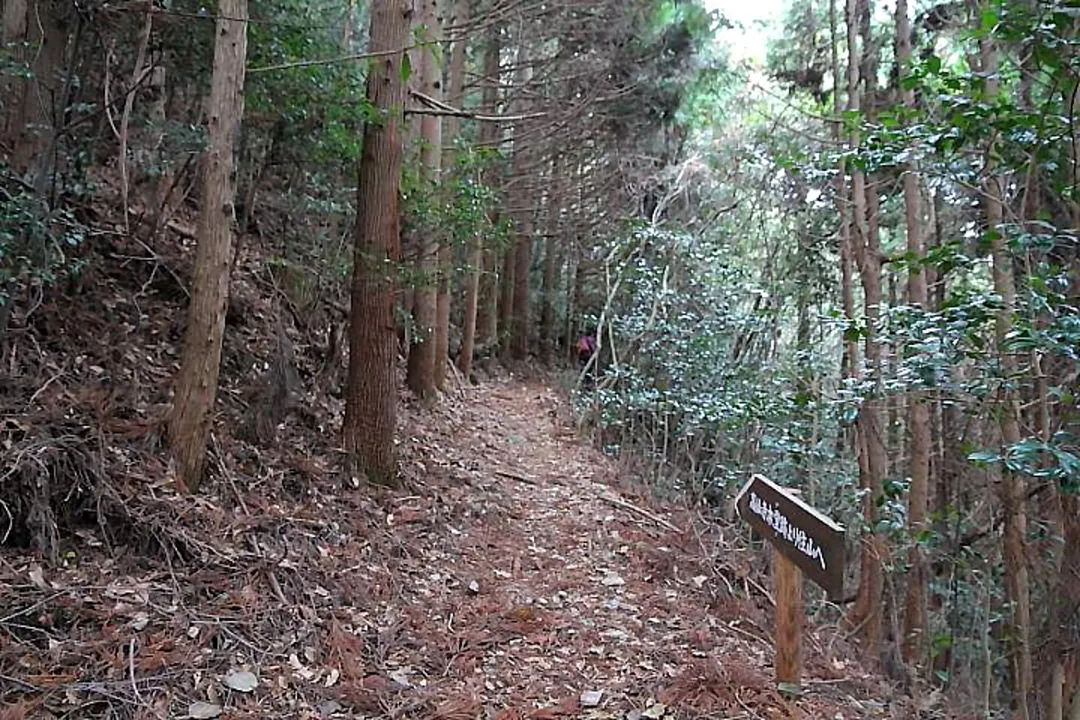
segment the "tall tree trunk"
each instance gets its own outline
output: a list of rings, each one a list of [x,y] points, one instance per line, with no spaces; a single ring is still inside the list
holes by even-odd
[[[410,389],[421,399],[433,400],[436,387],[435,367],[446,360],[437,356],[438,346],[436,335],[439,240],[430,229],[425,229],[423,236],[419,238],[418,261],[416,268],[417,283],[412,314],[415,335],[409,348],[406,381]],[[424,41],[434,43],[420,48],[419,77],[420,91],[438,100],[441,94],[441,48],[436,42],[440,35],[437,0],[417,0],[421,9],[417,19],[417,30],[425,33]],[[441,157],[441,117],[433,114],[423,114],[420,121],[421,146],[420,155],[421,165],[429,183],[428,188],[433,190],[438,180]]]
[[[402,267],[410,269],[402,274],[407,280],[399,290],[399,306],[397,310],[398,323],[397,332],[401,351],[407,358],[416,332],[413,319],[416,297],[420,291],[421,279],[417,277],[421,259],[422,242],[415,221],[401,206],[401,257]],[[403,166],[414,167],[419,163],[419,149],[421,142],[420,126],[422,114],[411,114],[406,117],[402,126]],[[406,103],[408,100],[409,87],[407,81],[418,74],[421,61],[417,54],[420,50],[414,47],[407,57],[411,74],[406,70]]]
[[[30,75],[21,81],[14,81],[15,92],[10,104],[13,114],[8,126],[10,142],[13,146],[11,166],[15,171],[30,178],[38,193],[44,193],[55,153],[52,148],[56,118],[64,105],[62,73],[68,41],[69,4],[55,0],[14,0],[9,8],[5,6],[5,34],[10,42],[25,42],[28,48],[16,50],[16,56],[28,62]]]
[[[1057,481],[1042,479],[1035,482],[1042,484],[1034,512],[1046,530],[1034,538],[1026,556],[1031,563],[1030,574],[1036,582],[1042,581],[1041,594],[1050,601],[1043,604],[1042,622],[1030,631],[1038,638],[1033,660],[1039,663],[1033,670],[1033,680],[1041,702],[1028,700],[1028,708],[1043,707],[1046,720],[1064,720],[1066,671],[1073,644],[1068,628],[1078,606],[1071,604],[1070,592],[1080,581],[1080,575],[1063,572],[1070,550],[1067,544],[1069,533],[1062,490]],[[1030,396],[1017,399],[1028,409],[1027,427],[1034,427],[1035,438],[1048,445],[1055,442],[1052,408],[1056,403],[1047,371],[1048,357],[1043,348],[1034,348],[1029,352]],[[1054,212],[1044,207],[1043,167],[1036,157],[1030,157],[1018,199],[1023,230],[1035,236],[1044,231],[1037,219],[1041,216],[1053,218]],[[1018,94],[1021,108],[1029,112],[1037,112],[1033,91],[1035,80],[1039,75],[1032,46],[1022,48]],[[1031,322],[1041,332],[1047,328],[1050,318],[1034,306]],[[1028,268],[1039,267],[1038,254],[1028,247],[1023,266]],[[1037,0],[1025,0],[1021,4],[1027,12],[1035,13],[1039,10]],[[1068,107],[1073,92],[1062,98]],[[1069,294],[1074,301],[1078,297],[1075,292]]]
[[[147,0],[143,28],[139,38],[135,62],[128,91],[125,96],[119,131],[119,141],[118,164],[121,180],[121,193],[125,232],[131,234],[129,209],[130,187],[130,168],[128,147],[131,115],[133,111],[136,94],[134,90],[143,74],[143,69],[153,30],[153,20],[155,9],[155,0]],[[240,154],[244,154],[241,147]]]
[[[865,540],[861,557],[860,585],[855,610],[863,624],[861,633],[865,647],[873,655],[879,650],[882,636],[884,577],[883,567],[887,550],[882,534],[876,529],[888,464],[888,456],[882,419],[883,367],[882,346],[876,329],[879,322],[882,303],[880,248],[876,233],[867,233],[865,247],[856,254],[863,289],[865,333],[864,350],[869,378],[872,384],[871,396],[864,398],[857,422],[857,430],[861,437],[866,455],[864,488],[867,492],[863,499],[864,521],[871,530]],[[856,188],[863,183],[855,182]]]
[[[496,342],[498,335],[499,307],[499,273],[497,265],[498,253],[494,247],[488,246],[482,250],[481,257],[476,327],[476,347],[482,350]],[[492,226],[497,227],[499,220],[498,211],[492,211]]]
[[[793,437],[798,449],[794,452],[795,476],[798,480],[798,486],[803,489],[809,502],[813,504],[816,500],[812,477],[810,456],[813,450],[813,413],[814,373],[812,360],[810,308],[812,287],[810,278],[800,273],[797,280],[795,353],[796,357],[796,371],[795,386],[800,423],[793,423]],[[800,257],[805,257],[809,251],[807,233],[800,232],[798,241]]]
[[[1064,533],[1064,550],[1060,567],[1059,591],[1057,600],[1059,607],[1055,615],[1060,618],[1073,618],[1075,628],[1075,619],[1080,612],[1080,496],[1073,494],[1063,494],[1061,498]],[[1062,690],[1068,689],[1072,692],[1069,701],[1069,720],[1080,720],[1080,648],[1075,647],[1075,639],[1072,647],[1064,648],[1061,654]],[[1075,434],[1080,428],[1080,423],[1073,420],[1069,429]],[[1063,634],[1068,631],[1063,626],[1051,630]]]
[[[20,47],[24,44],[29,45],[27,17],[28,13],[27,0],[4,0],[2,19],[3,26],[0,30],[0,44],[6,52],[10,52],[10,62],[14,63],[29,62],[29,47]],[[6,98],[0,121],[0,136],[13,148],[21,132],[22,103],[27,83],[5,72],[0,78],[0,95]]]
[[[841,277],[841,305],[845,321],[849,327],[855,327],[855,304],[853,290],[853,262],[851,246],[852,239],[850,200],[845,179],[846,165],[842,162],[836,178],[834,191],[839,219],[838,237]],[[841,121],[842,107],[840,90],[843,77],[838,52],[839,34],[836,0],[829,0],[829,14],[832,76],[836,90],[833,94],[833,111],[834,119],[831,125],[831,134],[838,147],[841,141]],[[853,334],[845,333],[840,364],[841,378],[845,380],[859,376],[858,356],[858,346]],[[850,429],[842,426],[838,431],[836,443],[837,453],[842,452],[846,437],[850,439]],[[852,445],[853,451],[857,452],[857,443],[847,443]]]
[[[1041,548],[1035,550],[1036,556],[1047,557],[1049,568],[1043,568],[1047,576],[1045,593],[1050,600],[1046,615],[1041,666],[1034,676],[1040,678],[1039,689],[1043,695],[1046,720],[1064,720],[1064,701],[1065,665],[1068,644],[1064,630],[1075,609],[1069,607],[1069,577],[1062,572],[1068,547],[1065,543],[1067,536],[1066,523],[1063,513],[1064,503],[1057,481],[1050,480],[1044,494],[1044,503],[1040,514],[1051,530]],[[1037,350],[1031,354],[1034,389],[1032,405],[1037,436],[1041,442],[1050,443],[1052,432],[1050,413],[1051,394],[1047,377],[1043,369],[1043,354]],[[1025,221],[1034,216],[1025,213]],[[1079,575],[1073,583],[1080,581]]]
[[[1019,719],[1026,720],[1030,717],[1029,702],[1033,692],[1033,676],[1030,640],[1031,617],[1029,580],[1026,556],[1027,517],[1025,507],[1027,492],[1024,476],[1003,466],[1000,489],[1003,517],[1003,553],[1006,593],[1010,606],[1009,621],[1010,657],[1015,705]],[[1002,440],[1006,449],[1020,442],[1019,403],[1012,383],[1017,374],[1017,361],[1008,346],[1008,339],[1013,329],[1016,303],[1016,295],[1011,256],[1003,236],[1003,178],[994,163],[992,150],[987,150],[986,159],[984,195],[987,229],[990,239],[994,289],[1001,299],[1001,307],[995,315],[995,340],[1004,381],[1000,390],[1001,407],[999,421]],[[981,71],[985,80],[986,102],[995,102],[999,88],[999,64],[997,52],[990,38],[981,38],[980,43]]]
[[[512,172],[514,186],[511,196],[514,244],[508,251],[508,257],[513,266],[511,295],[512,301],[508,327],[509,335],[509,353],[512,358],[520,360],[527,356],[529,349],[530,320],[529,273],[531,264],[533,237],[533,185],[526,181],[530,160],[535,157],[527,137],[532,126],[527,120],[514,123]],[[518,67],[515,83],[521,87],[527,87],[532,77],[532,64],[526,51],[527,43],[526,37],[519,37]],[[514,104],[515,112],[525,112],[529,106],[520,92]]]
[[[397,392],[395,371],[396,339],[394,309],[396,264],[400,258],[400,180],[403,150],[401,140],[405,92],[402,76],[403,53],[397,52],[407,44],[412,13],[410,0],[386,0],[371,7],[370,52],[388,53],[372,64],[367,83],[367,96],[372,105],[385,115],[381,123],[366,123],[359,175],[349,334],[350,351],[342,445],[350,455],[353,471],[380,485],[396,482],[395,436]]]
[[[965,436],[964,414],[960,403],[955,401],[953,388],[964,387],[965,369],[963,363],[947,368],[944,386],[935,393],[936,406],[934,436],[938,441],[934,454],[932,478],[934,482],[932,501],[935,535],[946,540],[951,552],[945,552],[933,567],[936,588],[926,602],[940,609],[946,620],[948,646],[933,658],[932,671],[946,675],[953,682],[958,655],[952,651],[953,641],[961,631],[960,612],[955,591],[956,567],[952,559],[959,555],[958,539],[957,487],[970,485],[965,478],[970,469],[961,439]],[[940,247],[944,240],[941,192],[930,190],[926,207],[929,218],[926,226],[933,231],[925,236],[924,248]],[[928,309],[936,312],[943,306],[947,288],[947,274],[937,272],[933,266],[926,266],[925,270],[927,278]]]
[[[566,289],[566,315],[564,329],[564,336],[566,340],[564,350],[564,360],[570,364],[574,363],[576,356],[575,332],[577,328],[577,315],[580,310],[582,298],[582,291],[580,281],[582,251],[580,241],[576,238],[571,240],[570,257],[568,263]]]
[[[544,243],[544,255],[542,281],[542,300],[539,333],[539,351],[541,360],[545,363],[549,362],[553,344],[554,310],[555,298],[557,290],[555,286],[557,273],[558,237],[562,198],[558,190],[562,182],[560,157],[557,152],[552,160],[551,177],[548,183],[547,226]]]
[[[906,580],[902,650],[904,661],[917,668],[924,668],[927,657],[926,563],[921,546],[921,539],[926,530],[931,450],[929,400],[925,392],[915,391],[908,395],[908,429],[910,437],[909,464],[908,526],[910,547]],[[926,277],[923,264],[922,218],[920,186],[916,165],[912,162],[904,168],[903,186],[908,263],[907,301],[912,306],[925,311],[927,304]],[[903,106],[915,111],[914,89],[904,89],[904,81],[909,72],[911,60],[910,24],[907,0],[896,0],[896,56],[898,68],[897,86],[901,89]]]
[[[450,282],[452,271],[452,248],[445,234],[438,244],[437,255],[436,284],[436,305],[434,335],[434,352],[433,383],[439,391],[446,391],[446,372],[449,355],[449,336],[451,307]]]
[[[513,311],[511,321],[511,358],[522,360],[528,355],[529,347],[530,313],[529,290],[529,272],[531,264],[533,237],[533,218],[531,209],[525,209],[521,213],[516,229],[517,239],[513,250],[514,270],[513,299]]]
[[[164,63],[154,65],[150,81],[150,88],[153,99],[149,109],[149,123],[153,133],[152,147],[154,160],[159,166],[158,174],[148,189],[144,201],[151,214],[151,226],[150,237],[152,242],[157,238],[169,216],[169,203],[174,187],[175,174],[171,158],[165,156],[164,147],[167,119],[167,108],[166,67]]]
[[[509,354],[512,336],[512,325],[515,311],[514,304],[515,272],[516,268],[515,255],[515,246],[511,245],[503,250],[499,290],[497,335],[499,339],[500,353]]]
[[[884,545],[880,533],[876,532],[878,503],[882,495],[887,459],[884,434],[881,421],[881,350],[877,335],[877,326],[882,299],[881,284],[881,256],[876,232],[872,232],[876,219],[868,216],[866,179],[861,169],[852,165],[852,249],[863,287],[865,333],[864,352],[873,387],[870,396],[864,399],[857,422],[860,452],[864,454],[860,462],[861,485],[865,493],[863,500],[864,521],[870,529],[863,539],[857,599],[848,622],[859,628],[864,647],[872,659],[877,658],[881,643]],[[860,21],[867,10],[866,0],[847,0],[847,42],[849,54],[848,89],[849,96],[848,111],[861,112],[862,104],[860,84],[870,81],[861,77],[860,63],[873,51],[864,45],[860,54],[858,39]],[[853,130],[850,141],[853,148],[860,145],[859,131]]]
[[[179,477],[190,491],[197,490],[203,479],[206,446],[217,389],[228,294],[228,283],[234,220],[235,172],[234,145],[243,114],[248,0],[219,0],[211,90],[207,112],[208,120],[209,149],[203,163],[203,179],[193,283],[180,368],[176,383],[173,414],[169,424],[169,435]]]
[[[494,242],[487,244],[482,253],[482,268],[480,280],[477,316],[477,345],[482,348],[491,348],[496,351],[502,351],[500,333],[505,326],[502,318],[500,252]],[[494,23],[487,30],[485,40],[484,65],[482,80],[484,96],[484,106],[494,113],[497,109],[502,79],[500,61],[502,49],[500,24]],[[494,187],[502,164],[493,164],[485,171],[485,184],[489,187]],[[500,127],[491,126],[488,131],[492,133],[490,141],[493,147],[503,131]],[[499,228],[500,218],[498,210],[492,210],[490,218],[492,228]],[[487,124],[481,126],[482,131]]]
[[[434,381],[437,388],[443,392],[446,388],[446,370],[449,357],[449,334],[451,307],[450,282],[452,274],[453,252],[450,233],[444,231],[441,235],[438,254],[435,338],[435,354]],[[447,98],[451,106],[458,108],[463,107],[466,40],[462,37],[453,44],[446,78]],[[445,171],[452,171],[455,154],[452,145],[460,133],[460,119],[455,116],[449,116],[442,132],[443,143],[441,168]],[[460,27],[467,19],[468,0],[443,0],[448,2],[451,17],[447,25]],[[472,240],[470,241],[470,261],[471,255]]]
[[[888,392],[884,396],[886,437],[886,466],[885,477],[902,477],[906,470],[903,461],[905,450],[904,403],[900,393]],[[901,300],[904,291],[900,289],[898,273],[883,265],[881,274],[885,307],[896,307]],[[886,341],[881,342],[883,376],[899,377],[899,344],[894,337],[889,336]],[[871,216],[880,220],[880,192],[884,181],[880,174],[874,174],[872,186],[868,186],[868,210]],[[900,648],[899,636],[902,629],[897,627],[896,648]],[[875,221],[872,232],[880,236],[880,229]],[[867,112],[867,120],[872,123],[876,120]],[[902,610],[902,604],[898,603],[898,607]]]
[[[481,281],[484,276],[484,238],[476,233],[469,241],[468,263],[469,267],[463,323],[462,343],[458,358],[458,366],[464,376],[468,377],[471,373],[477,338],[482,337],[484,330],[479,316],[481,296]],[[492,78],[498,78],[499,64],[497,36],[493,42],[490,37],[485,48],[483,74],[487,80],[482,91],[481,104],[486,112],[493,115],[497,112],[498,87]],[[493,123],[484,123],[480,129],[480,141],[482,145],[494,141],[498,127]],[[460,78],[464,81],[465,41],[461,40],[455,48],[452,64],[461,63]],[[459,25],[467,21],[468,3],[464,0],[457,0],[459,19]],[[457,54],[459,46],[461,58],[459,62]],[[478,333],[478,323],[481,327]]]

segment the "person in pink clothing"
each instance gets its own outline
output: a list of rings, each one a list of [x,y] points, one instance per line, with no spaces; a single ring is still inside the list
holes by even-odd
[[[580,336],[577,342],[577,348],[578,364],[579,368],[584,368],[588,363],[596,351],[596,340],[595,333],[587,332]]]

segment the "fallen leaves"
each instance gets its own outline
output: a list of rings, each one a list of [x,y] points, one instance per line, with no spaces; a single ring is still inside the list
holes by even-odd
[[[626,585],[624,579],[619,575],[615,573],[610,573],[605,575],[601,581],[602,586],[615,587]]]
[[[245,693],[252,693],[258,685],[258,677],[253,673],[246,670],[240,670],[228,674],[222,681],[225,686],[235,691]]]
[[[218,717],[222,714],[223,710],[221,705],[214,703],[209,703],[201,701],[195,701],[188,706],[188,717],[199,720],[205,720]]]
[[[582,693],[579,700],[581,707],[586,708],[593,708],[599,706],[603,698],[603,690],[589,690]]]
[[[107,559],[99,541],[96,557],[54,572],[28,559],[11,558],[19,586],[0,599],[0,619],[16,614],[46,636],[53,658],[26,640],[18,656],[0,649],[0,674],[11,675],[19,662],[39,669],[20,675],[39,683],[19,692],[32,695],[47,685],[64,713],[103,688],[131,708],[156,697],[173,702],[172,717],[420,718],[424,720],[463,720],[484,714],[509,720],[574,718],[664,720],[706,712],[735,717],[833,717],[841,706],[847,719],[860,716],[849,707],[820,697],[831,685],[791,706],[772,687],[767,621],[756,596],[737,596],[718,575],[738,554],[706,525],[696,536],[681,534],[667,510],[617,498],[607,482],[616,476],[610,458],[551,429],[549,411],[559,399],[549,390],[512,381],[468,391],[467,402],[447,402],[432,411],[403,408],[403,466],[423,469],[409,479],[407,495],[374,489],[342,490],[314,478],[303,495],[291,499],[284,490],[245,493],[246,513],[235,512],[232,488],[192,499],[159,484],[129,499],[141,518],[188,553],[169,555],[174,565],[147,563],[140,572]],[[232,469],[243,487],[242,465]]]

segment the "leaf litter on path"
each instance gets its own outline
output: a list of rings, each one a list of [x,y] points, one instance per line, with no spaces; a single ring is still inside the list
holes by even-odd
[[[748,581],[755,558],[716,526],[618,489],[626,469],[579,439],[554,410],[562,401],[553,390],[520,380],[495,380],[431,410],[405,405],[400,419],[405,490],[335,489],[326,466],[315,457],[303,459],[314,479],[302,496],[292,498],[267,486],[222,486],[223,497],[133,492],[127,501],[196,561],[186,570],[162,564],[140,575],[105,557],[45,573],[29,557],[7,557],[0,578],[17,590],[0,598],[0,614],[62,611],[79,622],[45,631],[60,650],[52,661],[28,644],[0,650],[0,675],[38,663],[23,694],[62,715],[79,698],[109,687],[110,703],[132,717],[149,702],[175,703],[174,716],[249,718],[299,717],[410,718],[698,717],[839,718],[884,717],[867,709],[871,679],[850,663],[837,672],[834,657],[808,657],[807,672],[852,682],[822,684],[793,703],[778,694],[772,682],[767,607]],[[123,618],[122,630],[100,633],[113,616]],[[233,508],[237,491],[247,511]]]

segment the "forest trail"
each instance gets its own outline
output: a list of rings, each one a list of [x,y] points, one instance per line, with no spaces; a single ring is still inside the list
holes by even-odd
[[[669,546],[683,542],[671,522],[620,498],[611,485],[617,471],[609,459],[579,442],[572,429],[556,423],[558,398],[543,386],[510,382],[479,390],[466,412],[468,431],[491,472],[478,484],[480,513],[457,533],[451,527],[448,547],[431,562],[465,586],[465,594],[428,606],[427,631],[437,633],[452,614],[455,628],[446,639],[460,649],[448,664],[448,680],[466,685],[483,678],[479,691],[497,706],[525,711],[542,707],[571,716],[583,705],[595,704],[607,711],[656,708],[656,693],[696,659],[707,658],[708,634],[707,599],[701,591],[704,579]]]
[[[750,558],[730,545],[719,531],[696,529],[690,513],[657,509],[619,489],[620,472],[616,462],[581,440],[560,405],[566,401],[545,385],[507,379],[468,390],[468,400],[456,409],[451,448],[468,451],[474,468],[466,516],[440,527],[441,542],[430,543],[418,564],[430,570],[412,574],[409,632],[419,645],[396,661],[415,670],[415,657],[440,657],[443,673],[428,673],[422,683],[449,698],[435,708],[437,717],[556,718],[638,718],[713,717],[742,718],[857,717],[879,703],[861,704],[849,694],[832,692],[832,681],[849,679],[857,669],[837,660],[826,666],[817,657],[808,665],[828,677],[797,704],[782,698],[772,686],[770,625],[764,612],[735,589],[740,562],[748,573]],[[764,599],[765,591],[744,576],[742,587]]]
[[[684,509],[658,507],[629,491],[617,463],[581,439],[560,393],[538,382],[497,376],[449,397],[433,409],[403,402],[399,430],[404,489],[344,488],[332,469],[332,437],[292,423],[272,453],[224,440],[215,482],[197,496],[174,491],[154,457],[114,439],[108,457],[120,458],[97,479],[104,522],[75,531],[58,565],[9,548],[0,559],[0,697],[3,720],[42,718],[392,718],[434,720],[557,718],[907,718],[885,700],[889,686],[862,669],[833,631],[807,630],[806,694],[795,702],[779,695],[773,683],[768,580],[761,576],[763,553],[742,546],[735,532],[704,521]],[[64,458],[65,445],[49,451]]]

